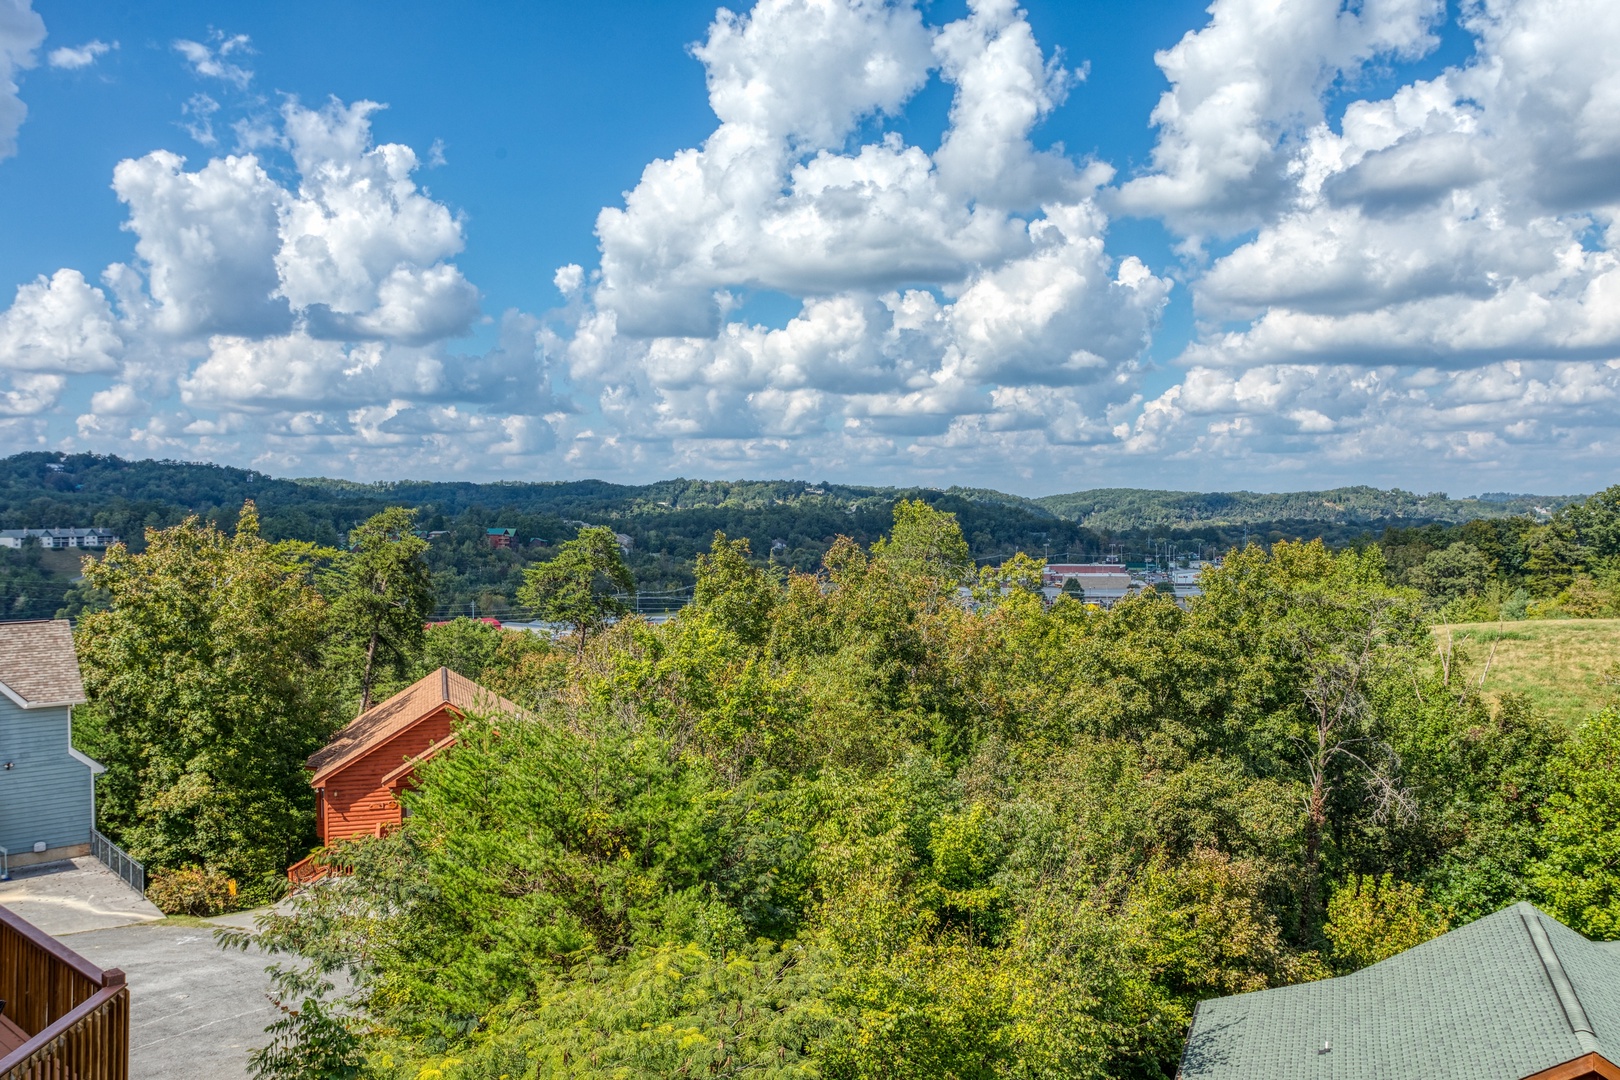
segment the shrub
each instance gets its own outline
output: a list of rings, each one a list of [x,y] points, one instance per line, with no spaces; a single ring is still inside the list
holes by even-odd
[[[1344,974],[1374,964],[1447,932],[1450,921],[1445,910],[1428,900],[1421,886],[1396,880],[1387,872],[1381,876],[1360,877],[1336,890],[1328,904],[1329,919],[1324,931],[1333,944],[1332,955],[1337,973]]]
[[[148,884],[147,898],[166,914],[186,914],[196,916],[208,916],[220,914],[233,908],[236,890],[234,881],[217,869],[192,867],[154,874]]]

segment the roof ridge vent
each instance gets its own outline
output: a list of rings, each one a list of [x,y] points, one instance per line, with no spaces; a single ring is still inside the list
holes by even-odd
[[[1584,1051],[1595,1052],[1597,1048],[1596,1037],[1590,1021],[1542,923],[1539,911],[1532,908],[1528,911],[1521,909],[1520,914],[1573,1033],[1577,1036]]]

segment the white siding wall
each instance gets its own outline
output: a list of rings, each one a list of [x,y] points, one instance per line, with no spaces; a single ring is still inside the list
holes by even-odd
[[[70,710],[66,707],[24,710],[0,695],[0,843],[14,855],[30,852],[37,841],[44,841],[49,849],[88,843],[92,809],[92,780],[89,768],[70,756]]]

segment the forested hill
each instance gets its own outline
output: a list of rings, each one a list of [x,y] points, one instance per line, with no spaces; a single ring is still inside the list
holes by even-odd
[[[867,544],[888,528],[892,506],[899,498],[920,497],[956,514],[976,551],[987,558],[1017,550],[1064,552],[1096,543],[1086,530],[1023,498],[992,492],[865,487],[790,481],[710,481],[678,479],[633,486],[597,481],[487,483],[398,481],[365,484],[324,478],[278,479],[259,472],[202,463],[122,460],[116,457],[35,452],[0,459],[0,528],[95,525],[111,528],[137,544],[143,528],[168,526],[192,514],[229,526],[245,498],[255,500],[268,539],[296,538],[334,545],[354,526],[388,505],[418,508],[423,529],[444,530],[460,525],[516,528],[524,541],[568,539],[579,522],[610,525],[633,538],[636,550],[688,561],[707,547],[716,529],[749,538],[761,557],[776,543],[779,560],[815,566],[829,541],[841,533]]]
[[[1434,522],[1457,523],[1478,519],[1522,515],[1542,518],[1583,497],[1493,493],[1458,500],[1441,493],[1420,495],[1398,489],[1382,490],[1365,485],[1327,490],[1284,493],[1227,492],[1207,493],[1118,488],[1090,490],[1042,497],[1029,501],[1061,517],[1076,521],[1094,530],[1114,531],[1194,529],[1205,526],[1265,526],[1288,522],[1343,526],[1406,525]]]
[[[429,556],[440,613],[508,611],[524,569],[576,534],[581,523],[608,525],[631,540],[628,562],[642,591],[678,590],[691,586],[694,560],[718,531],[749,541],[754,558],[799,570],[815,570],[834,539],[843,534],[866,546],[888,530],[895,501],[913,497],[956,515],[975,559],[992,563],[1019,551],[1040,557],[1082,559],[1110,555],[1143,558],[1170,539],[1184,552],[1216,553],[1243,543],[1319,537],[1335,545],[1359,542],[1391,526],[1452,525],[1476,518],[1520,516],[1533,521],[1571,500],[1559,497],[1505,496],[1462,500],[1367,488],[1279,495],[1190,493],[1111,489],[1033,499],[977,488],[905,489],[788,481],[712,481],[676,479],[638,486],[599,481],[486,483],[398,481],[364,484],[341,480],[276,478],[261,472],[203,463],[125,460],[112,456],[31,452],[0,459],[0,528],[106,526],[139,550],[146,529],[174,526],[193,513],[230,530],[245,499],[256,501],[264,537],[339,546],[352,528],[390,505],[415,508],[421,529],[437,533]],[[24,618],[76,612],[83,600],[68,596],[79,563],[73,553],[0,550],[0,618]],[[491,549],[484,534],[490,528],[514,528],[521,543],[511,549]],[[1432,536],[1412,557],[1420,559],[1441,539]]]
[[[854,535],[885,527],[892,502],[906,496],[970,507],[969,543],[1013,541],[1007,530],[988,526],[997,517],[1019,524],[1012,532],[1054,532],[1053,541],[1071,534],[1056,522],[1074,522],[1092,531],[1110,534],[1299,522],[1372,527],[1472,520],[1517,515],[1544,516],[1581,497],[1495,494],[1461,498],[1362,486],[1292,493],[1209,493],[1112,488],[1028,498],[980,488],[922,489],[844,485],[784,480],[741,481],[667,480],[644,485],[623,485],[600,481],[470,483],[401,480],[366,484],[325,478],[285,479],[254,471],[204,463],[120,459],[113,456],[31,452],[0,459],[0,528],[103,525],[136,537],[143,526],[171,524],[176,514],[196,513],[217,519],[232,517],[245,498],[257,501],[268,532],[334,541],[351,526],[387,505],[405,505],[452,517],[471,511],[543,515],[563,520],[592,517],[637,523],[661,519],[657,528],[683,530],[678,520],[763,515],[771,519],[818,518],[829,510],[857,520],[840,522]]]

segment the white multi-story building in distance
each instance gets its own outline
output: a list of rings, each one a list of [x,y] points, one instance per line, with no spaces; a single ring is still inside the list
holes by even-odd
[[[0,530],[0,547],[22,548],[29,539],[37,540],[40,547],[47,549],[92,549],[101,550],[119,542],[121,538],[110,529],[100,528],[49,528],[45,529],[20,529]]]

